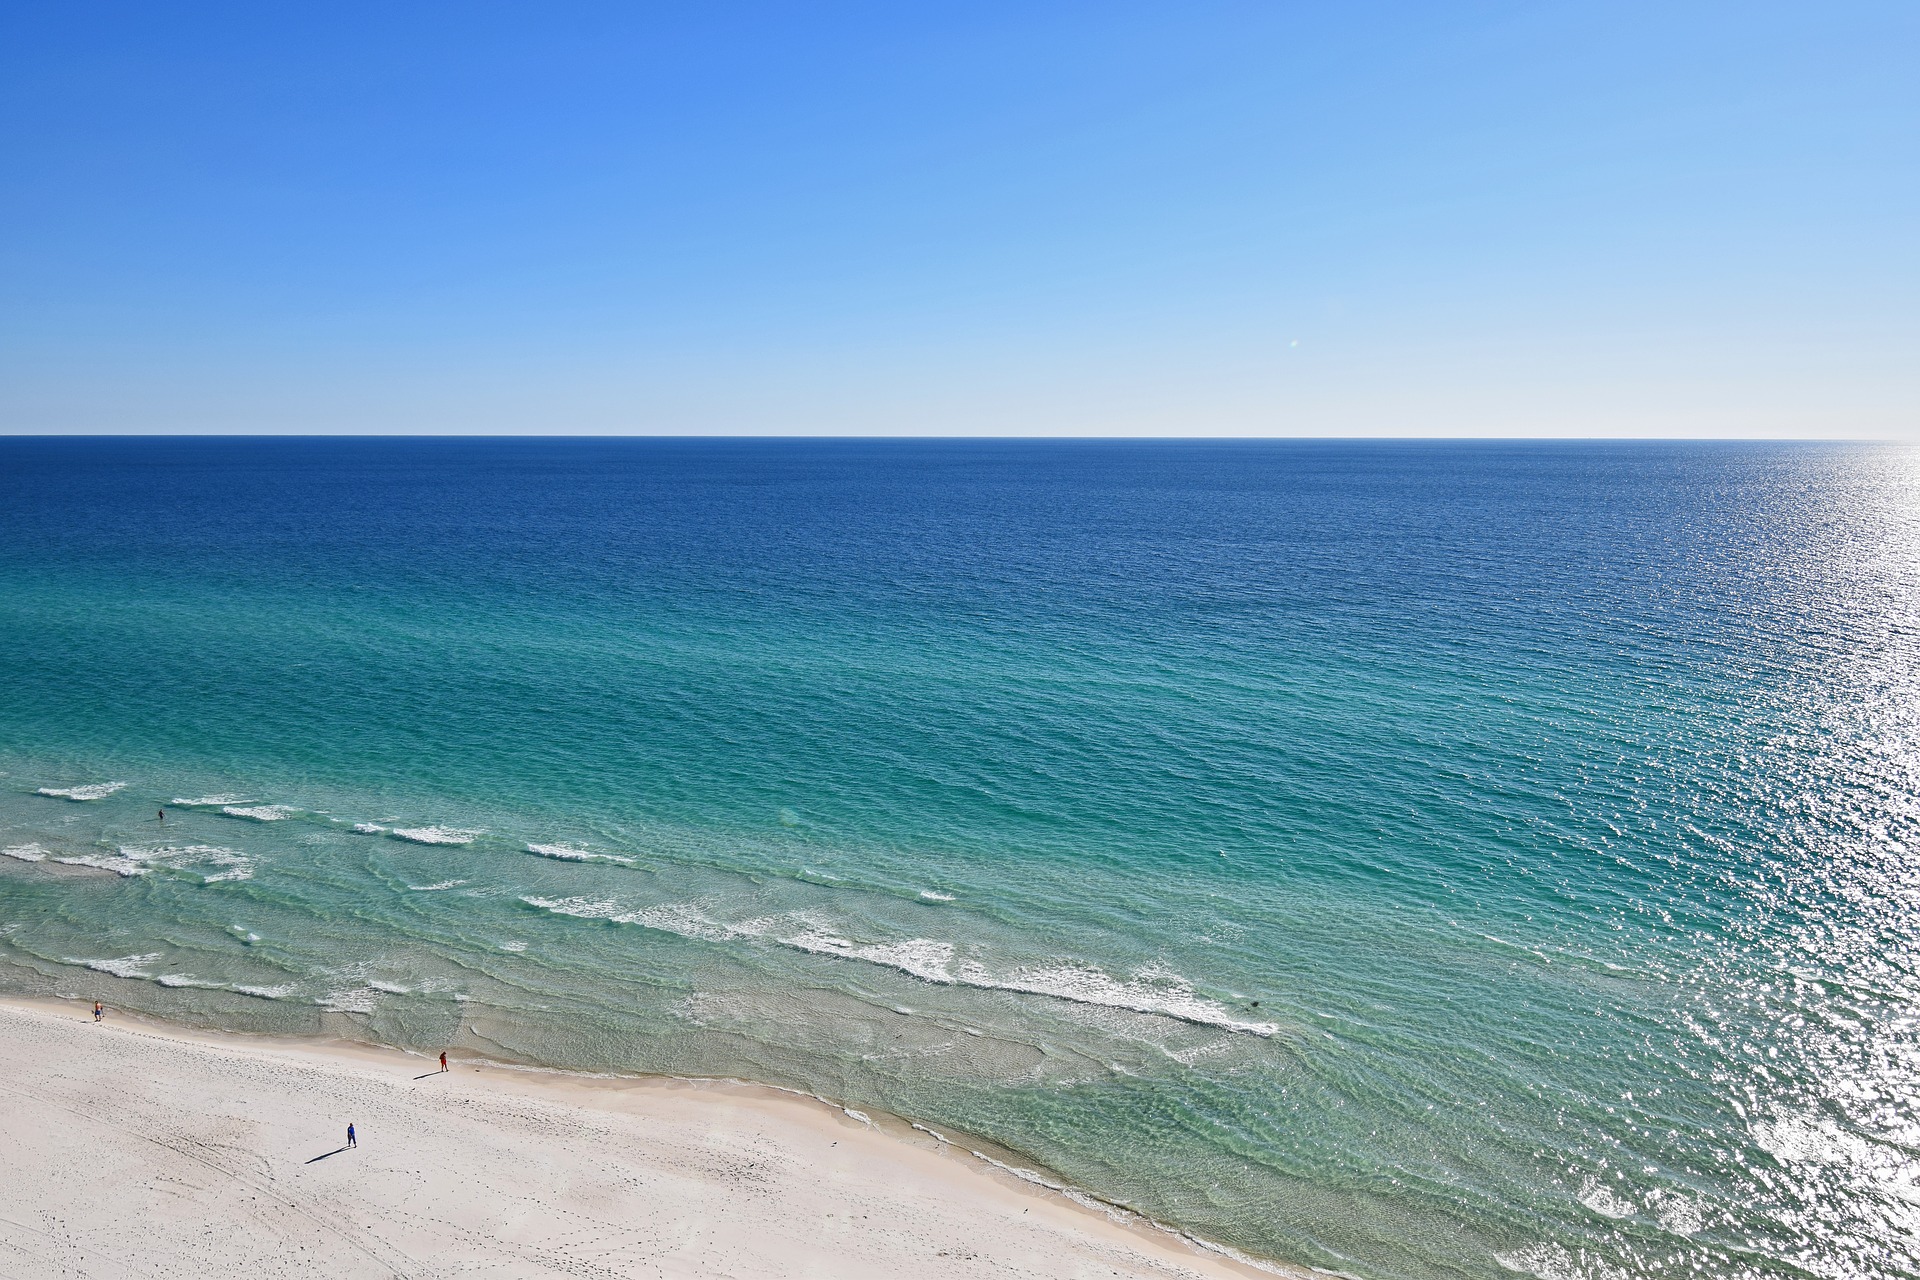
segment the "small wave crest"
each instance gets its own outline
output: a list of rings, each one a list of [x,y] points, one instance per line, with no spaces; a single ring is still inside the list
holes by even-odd
[[[185,974],[162,974],[153,977],[153,981],[164,987],[221,990],[227,989],[227,984],[201,979]]]
[[[478,838],[482,833],[476,830],[460,829],[438,826],[427,826],[412,828],[392,828],[386,834],[401,840],[424,845],[445,846],[463,846]]]
[[[557,900],[523,895],[521,902],[554,914],[640,926],[705,941],[764,939],[796,950],[887,967],[926,982],[1041,996],[1076,1004],[1158,1016],[1266,1038],[1279,1032],[1278,1024],[1241,1018],[1232,1010],[1197,993],[1187,980],[1173,973],[1143,971],[1124,981],[1092,966],[1072,962],[1025,968],[998,976],[976,960],[955,964],[955,944],[935,939],[918,938],[895,942],[861,943],[812,926],[786,936],[774,931],[777,920],[757,919],[733,926],[713,919],[691,904],[670,904],[625,911],[618,902],[577,897]]]
[[[47,860],[50,854],[38,844],[29,844],[0,848],[0,855],[26,862],[39,862]]]
[[[262,822],[275,822],[284,820],[294,815],[298,810],[291,806],[277,804],[255,805],[240,805],[230,804],[221,807],[220,813],[228,816]]]
[[[116,781],[63,788],[49,787],[42,787],[37,790],[37,794],[49,797],[84,802],[102,799],[124,789],[129,783]]]
[[[205,979],[190,974],[153,972],[152,966],[163,958],[163,953],[153,952],[112,958],[64,957],[62,962],[125,979],[147,981],[163,987],[179,989],[225,990],[261,999],[278,1000],[290,995],[297,989],[295,984],[254,985]]]
[[[636,859],[617,855],[596,853],[563,845],[531,843],[526,846],[526,852],[533,855],[562,861],[610,864],[628,866],[636,865]]]
[[[64,865],[88,867],[113,873],[125,877],[145,876],[151,870],[141,861],[120,856],[92,855],[55,856],[52,861]]]
[[[161,958],[161,953],[148,953],[108,959],[67,958],[65,963],[83,966],[91,970],[125,978],[151,979],[155,976],[144,967]]]
[[[251,802],[244,795],[220,794],[196,798],[176,797],[170,801],[171,806],[183,808],[218,808],[231,805],[243,805]]]

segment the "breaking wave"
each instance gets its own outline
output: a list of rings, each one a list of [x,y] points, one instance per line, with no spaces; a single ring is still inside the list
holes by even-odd
[[[125,788],[128,784],[124,782],[109,782],[64,788],[43,787],[36,790],[39,795],[76,801],[94,801],[104,798]]]
[[[462,846],[470,843],[481,835],[481,831],[434,826],[412,828],[394,828],[385,833],[395,838],[418,844],[442,846]]]
[[[526,846],[527,852],[536,856],[565,861],[613,864],[627,866],[636,865],[636,859],[617,855],[596,853],[562,845],[531,843]]]
[[[1189,981],[1173,973],[1142,971],[1124,981],[1089,965],[1069,961],[1020,969],[998,976],[975,960],[957,960],[954,943],[920,937],[897,942],[861,943],[814,927],[785,935],[775,932],[778,919],[762,918],[731,925],[711,918],[691,904],[668,904],[626,911],[617,902],[579,897],[562,899],[522,896],[522,903],[554,914],[640,926],[704,941],[760,939],[807,953],[858,961],[892,969],[925,982],[1035,995],[1086,1006],[1103,1007],[1168,1018],[1266,1038],[1278,1032],[1278,1024],[1241,1018],[1231,1009],[1196,992]]]
[[[262,805],[230,805],[222,806],[220,812],[228,816],[263,822],[271,822],[282,821],[298,811],[292,806],[274,804]]]

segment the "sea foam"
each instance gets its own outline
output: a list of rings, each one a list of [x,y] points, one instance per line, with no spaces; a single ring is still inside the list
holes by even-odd
[[[134,877],[148,874],[149,868],[140,860],[119,856],[91,855],[55,856],[52,861],[65,865],[89,867],[114,873],[124,877]]]
[[[211,845],[158,846],[122,846],[112,855],[78,855],[53,857],[53,861],[67,865],[83,866],[111,872],[124,877],[143,876],[157,869],[196,878],[203,884],[251,879],[253,860],[233,850]]]
[[[106,959],[68,958],[65,963],[80,965],[92,970],[124,978],[152,979],[154,975],[146,971],[145,966],[161,958],[161,953],[155,952],[145,954]]]
[[[442,846],[462,846],[470,843],[481,835],[481,831],[434,826],[412,828],[394,828],[386,833],[397,839],[419,844]]]
[[[226,805],[221,808],[221,813],[233,817],[248,819],[261,822],[274,822],[284,820],[298,812],[294,807],[280,804],[269,804],[265,805]]]
[[[122,790],[129,784],[125,782],[108,782],[66,788],[44,787],[38,789],[37,794],[44,796],[82,802],[99,800]]]

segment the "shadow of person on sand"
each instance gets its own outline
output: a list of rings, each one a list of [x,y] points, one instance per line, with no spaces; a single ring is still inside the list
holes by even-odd
[[[431,1078],[445,1073],[440,1070],[434,1070],[414,1077],[415,1081]]]
[[[351,1149],[345,1145],[336,1149],[311,1158],[303,1163],[310,1164],[323,1160]]]

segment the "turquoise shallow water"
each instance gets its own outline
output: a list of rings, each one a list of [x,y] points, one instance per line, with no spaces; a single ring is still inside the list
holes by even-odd
[[[0,452],[0,984],[241,1029],[326,1032],[570,1067],[748,1076],[983,1135],[1099,1194],[1246,1251],[1372,1277],[1913,1276],[1920,1228],[1920,852],[1920,459],[1901,449],[1803,446],[514,441],[13,441]]]

